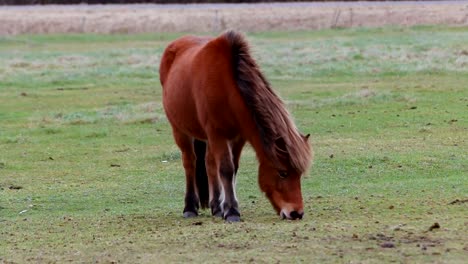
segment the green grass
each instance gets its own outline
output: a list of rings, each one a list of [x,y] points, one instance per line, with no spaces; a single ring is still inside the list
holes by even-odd
[[[304,32],[267,32],[248,35],[254,52],[268,78],[287,103],[303,133],[311,133],[315,154],[314,166],[302,181],[306,215],[302,221],[281,221],[257,187],[255,154],[249,147],[244,150],[238,180],[238,191],[243,223],[227,224],[203,211],[199,218],[187,220],[182,218],[184,183],[182,164],[161,105],[161,92],[157,69],[162,51],[175,34],[131,35],[49,35],[0,37],[0,262],[122,262],[135,263],[174,262],[230,262],[381,263],[385,262],[434,263],[463,263],[468,256],[468,153],[468,28],[416,27],[412,28],[344,29]],[[441,226],[429,231],[434,222]]]

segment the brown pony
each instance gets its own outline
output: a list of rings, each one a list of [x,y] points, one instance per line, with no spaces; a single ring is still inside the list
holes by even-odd
[[[174,139],[181,151],[186,177],[186,188],[184,217],[197,216],[199,207],[205,208],[209,206],[213,215],[222,217],[230,222],[240,221],[240,214],[235,190],[240,154],[246,142],[250,143],[254,149],[259,163],[258,179],[261,190],[265,193],[276,211],[282,218],[293,219],[301,219],[303,215],[303,204],[301,190],[301,176],[309,167],[312,157],[312,151],[308,141],[309,135],[303,136],[298,131],[283,103],[271,88],[250,53],[248,44],[239,32],[229,31],[216,38],[185,36],[174,41],[165,49],[160,66],[160,80],[163,87],[163,101],[165,112],[172,127]]]

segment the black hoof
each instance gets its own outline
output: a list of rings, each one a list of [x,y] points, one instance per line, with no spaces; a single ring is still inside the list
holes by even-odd
[[[195,212],[189,211],[187,211],[183,213],[183,217],[186,218],[191,218],[196,217],[199,215]]]
[[[223,212],[219,211],[215,212],[213,212],[213,216],[215,217],[219,217],[223,218]]]
[[[223,217],[223,213],[219,207],[217,210],[212,210],[212,214],[214,217],[218,217],[222,218]]]
[[[235,208],[230,208],[225,215],[224,218],[227,222],[240,222],[240,215],[239,211]]]
[[[239,222],[241,221],[240,216],[234,215],[230,215],[232,216],[227,216],[225,220],[226,222],[231,223],[235,222]]]
[[[211,212],[212,216],[217,217],[223,217],[223,211],[221,207],[220,202],[217,200],[212,200],[210,203]]]

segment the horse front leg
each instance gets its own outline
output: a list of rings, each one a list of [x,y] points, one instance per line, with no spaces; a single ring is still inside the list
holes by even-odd
[[[234,165],[235,171],[235,176],[236,176],[238,171],[239,165],[240,156],[243,148],[245,144],[245,140],[240,137],[238,137],[231,142],[231,148]],[[235,177],[234,180],[235,182]]]
[[[236,169],[231,155],[226,155],[224,159],[221,160],[219,171],[221,180],[224,188],[224,200],[222,204],[223,206],[224,219],[229,222],[240,222],[240,215],[236,193],[236,185],[235,176]]]
[[[236,181],[239,164],[240,156],[243,148],[245,144],[245,140],[239,137],[233,140],[230,145],[231,152],[231,156],[224,159],[225,163],[221,163],[221,170],[220,174],[223,180],[223,184],[229,191],[225,192],[230,194],[225,196],[227,197],[230,195],[231,199],[225,199],[224,210],[226,213],[225,217],[227,221],[231,222],[235,222],[240,221],[240,215],[236,193]],[[231,169],[231,165],[234,169],[232,173]],[[230,164],[229,160],[232,160],[232,165]]]
[[[240,214],[238,206],[238,203],[235,191],[235,174],[236,170],[232,153],[231,146],[228,141],[220,141],[218,142],[209,142],[210,147],[209,148],[210,155],[213,159],[213,162],[211,170],[213,174],[213,177],[219,178],[221,180],[224,196],[221,203],[223,215],[222,215],[225,220],[229,222],[236,222],[240,221]]]
[[[222,186],[220,185],[218,171],[215,156],[214,156],[209,143],[208,144],[207,150],[205,158],[205,165],[207,173],[209,186],[209,204],[213,216],[222,217],[223,215],[223,211],[221,206],[222,200],[224,196]]]

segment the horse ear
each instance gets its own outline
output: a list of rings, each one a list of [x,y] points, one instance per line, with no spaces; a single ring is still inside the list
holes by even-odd
[[[308,134],[304,137],[307,143],[308,139],[309,141],[310,134]]]

